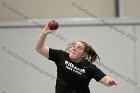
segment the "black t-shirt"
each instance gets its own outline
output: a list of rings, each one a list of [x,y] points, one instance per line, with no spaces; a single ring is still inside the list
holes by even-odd
[[[57,67],[57,76],[56,85],[55,89],[56,93],[90,93],[89,87],[88,86],[91,79],[94,78],[97,82],[105,76],[105,74],[98,68],[93,64],[89,63],[91,62],[86,61],[79,63],[72,62],[69,56],[69,54],[61,50],[51,49],[50,47],[49,52],[49,60],[50,60],[54,61]]]

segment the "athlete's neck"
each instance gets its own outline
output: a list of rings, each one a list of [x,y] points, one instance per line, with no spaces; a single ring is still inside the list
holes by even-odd
[[[72,62],[77,63],[81,63],[82,62],[81,58],[79,61],[79,59],[77,60],[71,59]]]

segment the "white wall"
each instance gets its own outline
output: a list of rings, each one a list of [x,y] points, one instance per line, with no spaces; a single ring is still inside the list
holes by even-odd
[[[101,59],[101,64],[96,65],[101,69],[108,75],[112,77],[119,82],[117,87],[107,87],[97,82],[93,79],[90,84],[91,93],[101,93],[105,92],[110,93],[123,93],[140,93],[140,74],[137,72],[140,70],[139,66],[140,66],[139,62],[140,58],[139,57],[140,53],[139,49],[140,45],[139,36],[140,38],[140,21],[135,22],[131,22],[127,20],[124,21],[120,19],[116,19],[119,21],[113,21],[109,24],[102,24],[96,21],[92,20],[71,20],[57,20],[60,22],[60,26],[56,33],[51,34],[47,37],[46,42],[49,47],[60,49],[65,49],[67,43],[74,40],[81,40],[85,41],[94,47]],[[42,29],[40,28],[34,27],[30,24],[26,22],[18,22],[16,23],[1,23],[0,26],[0,92],[13,93],[54,93],[55,80],[56,76],[56,68],[54,63],[48,60],[36,52],[35,49],[36,40]],[[129,35],[136,36],[137,40],[135,41],[131,39]],[[37,21],[41,24],[46,23],[46,19],[45,21]]]
[[[29,18],[30,19],[37,19],[56,18],[67,18],[84,17],[89,17],[89,15],[87,15],[78,10],[73,6],[72,5],[73,2],[76,2],[77,4],[91,12],[97,16],[105,16],[110,17],[115,16],[115,0],[80,0],[40,0],[42,1],[36,0],[0,0],[0,21],[13,21],[26,20]],[[28,17],[28,18],[25,18],[25,16]]]

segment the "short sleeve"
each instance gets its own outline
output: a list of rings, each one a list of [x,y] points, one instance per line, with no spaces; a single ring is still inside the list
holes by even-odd
[[[51,60],[55,62],[58,62],[56,61],[61,60],[61,58],[64,53],[64,51],[55,49],[49,48],[49,60]]]
[[[90,68],[91,72],[92,79],[93,77],[98,83],[105,75],[106,77],[106,74],[102,72],[104,71],[100,70],[97,66],[96,68],[96,65],[92,65]]]

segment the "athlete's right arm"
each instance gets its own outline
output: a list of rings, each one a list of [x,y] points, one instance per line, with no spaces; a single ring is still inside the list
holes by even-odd
[[[53,32],[56,30],[50,30],[48,26],[46,25],[43,30],[42,32],[37,39],[36,48],[35,46],[36,51],[47,58],[49,58],[49,47],[48,46],[44,44],[46,37],[48,34]]]

